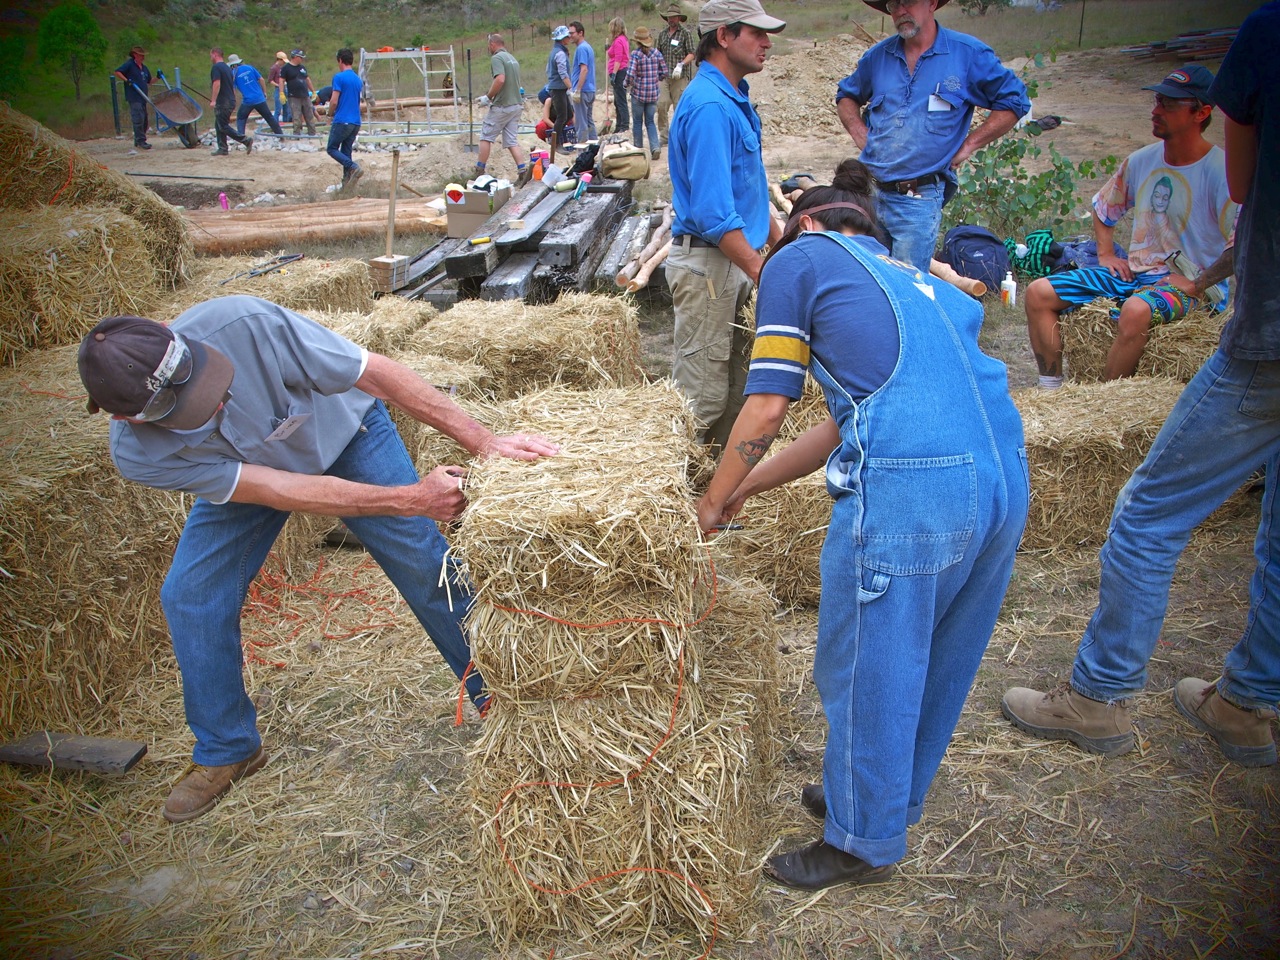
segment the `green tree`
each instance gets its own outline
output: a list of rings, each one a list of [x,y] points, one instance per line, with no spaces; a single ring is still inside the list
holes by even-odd
[[[0,60],[11,68],[0,72],[0,99],[6,99],[22,91],[25,87],[25,71],[20,68],[26,51],[23,37],[17,35],[0,38]]]
[[[82,78],[88,73],[101,67],[108,44],[91,12],[80,3],[70,2],[55,7],[41,20],[38,33],[38,56],[42,61],[63,65],[70,73],[75,89],[76,100],[80,99]]]

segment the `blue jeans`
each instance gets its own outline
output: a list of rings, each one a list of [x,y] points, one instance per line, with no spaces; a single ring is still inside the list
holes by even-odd
[[[360,129],[360,124],[332,122],[327,147],[327,152],[330,157],[341,164],[344,170],[349,173],[358,166],[351,157],[356,136]]]
[[[1249,618],[1242,637],[1226,657],[1219,692],[1227,701],[1245,708],[1276,708],[1280,701],[1280,511],[1275,492],[1280,476],[1280,361],[1233,360],[1220,351],[1210,357],[1182,393],[1142,463],[1119,494],[1103,549],[1098,605],[1079,645],[1071,683],[1080,694],[1101,701],[1124,699],[1144,689],[1147,663],[1155,648],[1165,616],[1174,568],[1193,530],[1265,463],[1266,475],[1255,552],[1257,566],[1251,582]]]
[[[913,264],[927,275],[937,244],[937,237],[941,223],[944,188],[943,182],[919,187],[917,196],[902,195],[892,191],[880,190],[876,192],[876,213],[881,225],[890,236],[890,251],[896,260]]]
[[[247,121],[250,114],[256,111],[265,121],[275,135],[283,135],[283,130],[263,100],[255,104],[241,104],[237,111],[237,131],[240,135],[244,136]]]
[[[237,503],[215,504],[198,498],[186,522],[160,596],[180,670],[187,721],[195,736],[194,762],[206,765],[233,764],[253,754],[261,743],[253,704],[246,693],[242,674],[241,611],[247,592],[289,514],[265,506]],[[426,518],[352,517],[344,520],[400,592],[453,671],[460,678],[470,660],[469,646],[460,624],[470,606],[470,593],[450,560],[452,611],[449,591],[437,585],[447,545],[434,523]],[[378,401],[364,418],[363,426],[326,474],[384,487],[416,483],[418,474],[382,403]],[[472,700],[481,695],[482,680],[474,671],[466,683]]]
[[[659,139],[656,123],[656,102],[643,102],[632,94],[631,99],[631,110],[633,142],[635,146],[644,148],[643,130],[647,130],[649,139],[649,148],[651,152],[659,150],[662,144]]]
[[[575,124],[578,130],[582,132],[584,141],[599,139],[594,119],[594,103],[596,95],[594,91],[581,93],[580,102],[574,107],[575,119]]]

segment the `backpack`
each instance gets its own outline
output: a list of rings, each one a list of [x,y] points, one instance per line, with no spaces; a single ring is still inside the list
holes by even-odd
[[[988,290],[998,290],[1006,274],[1010,269],[1008,253],[1002,241],[987,229],[973,225],[961,224],[948,231],[944,238],[941,258],[962,276],[980,281],[985,284]]]
[[[1057,273],[1099,266],[1097,247],[1093,238],[1084,235],[1063,239],[1062,244],[1062,255],[1058,262],[1050,264],[1051,273]],[[1127,259],[1127,252],[1117,243],[1113,243],[1113,253],[1122,259]]]

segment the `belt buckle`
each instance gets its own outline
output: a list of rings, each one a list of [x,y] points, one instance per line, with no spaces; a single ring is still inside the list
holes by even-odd
[[[895,182],[894,187],[897,193],[908,196],[913,195],[916,186],[918,182],[915,178],[911,180],[906,180]]]

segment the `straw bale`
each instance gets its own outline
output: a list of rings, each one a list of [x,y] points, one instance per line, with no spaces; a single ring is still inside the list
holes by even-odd
[[[539,610],[554,602],[557,617],[587,624],[629,615],[686,624],[702,609],[695,587],[705,562],[687,483],[694,427],[682,394],[669,382],[651,385],[580,392],[557,386],[506,403],[496,426],[543,434],[562,445],[558,455],[533,462],[496,458],[473,463],[467,483],[468,506],[455,541],[483,603],[522,611]],[[489,649],[485,637],[476,637],[477,663],[515,657],[524,664],[511,675],[542,676],[544,654],[532,637],[507,654]],[[582,652],[582,661],[602,665],[611,655],[604,649]],[[560,680],[571,686],[594,681],[576,674]]]
[[[7,363],[25,350],[77,342],[102,316],[138,312],[158,295],[157,271],[138,223],[112,206],[74,208],[59,206],[35,208],[9,218],[9,227],[0,237],[0,363]]]
[[[347,309],[317,311],[309,308],[295,308],[323,325],[371,351],[387,355],[403,350],[417,331],[438,314],[433,306],[397,297],[383,297],[373,301],[370,309],[363,311]]]
[[[1154,325],[1136,371],[1137,377],[1170,378],[1186,384],[1216,349],[1221,330],[1230,314],[1216,314],[1206,307],[1193,310],[1176,323]],[[1115,304],[1107,298],[1100,298],[1062,316],[1060,326],[1067,372],[1071,380],[1083,383],[1101,382],[1103,376],[1106,358],[1114,339],[1116,322],[1110,318]]]
[[[238,257],[219,257],[199,260],[192,268],[190,282],[170,296],[162,297],[149,316],[167,323],[190,307],[214,298],[235,294],[253,295],[305,314],[327,311],[354,313],[367,316],[374,311],[373,291],[366,262],[356,259],[325,260],[305,258],[289,265],[284,269],[253,277],[236,275],[246,274],[266,262],[260,258]]]
[[[182,281],[193,253],[185,224],[179,212],[155,194],[118,172],[107,169],[43,126],[0,101],[0,209],[27,210],[42,205],[113,207],[142,225],[149,258],[154,262],[161,284],[171,287]]]
[[[502,941],[554,931],[587,941],[607,956],[625,956],[648,938],[671,938],[690,928],[704,941],[710,935],[712,910],[721,936],[734,930],[757,883],[755,869],[764,846],[765,805],[775,779],[779,632],[768,596],[758,584],[720,578],[714,613],[688,632],[682,683],[636,684],[595,699],[529,701],[514,704],[497,697],[468,767],[473,819],[481,847],[479,881],[492,932]],[[669,870],[671,874],[641,870],[593,883],[569,895],[547,894],[528,884],[566,891],[616,870],[636,867]],[[685,881],[695,884],[708,897],[706,902]]]
[[[749,498],[737,520],[744,529],[725,531],[712,541],[713,556],[718,564],[734,575],[754,578],[764,585],[783,606],[817,605],[821,595],[820,558],[831,516],[832,502],[826,486],[825,471],[819,470],[807,476]]]
[[[492,378],[484,369],[475,364],[458,362],[437,355],[405,350],[389,353],[392,358],[408,367],[451,398],[454,402],[481,401],[489,397]],[[390,415],[421,472],[428,471],[441,463],[461,464],[470,459],[470,455],[454,441],[433,428],[419,422],[393,405],[387,405]],[[448,459],[431,461],[420,456],[424,449],[430,452],[448,453]]]
[[[494,374],[498,398],[505,399],[555,383],[586,389],[609,386],[627,386],[644,381],[636,307],[625,298],[568,292],[552,304],[530,305],[520,301],[462,301],[443,313],[414,338],[413,348],[480,365]]]
[[[1100,384],[1068,384],[1056,391],[1026,390],[1014,392],[1014,400],[1023,418],[1031,486],[1031,504],[1023,545],[1032,548],[1071,548],[1102,543],[1118,492],[1142,460],[1184,386],[1173,379],[1131,378]]]
[[[171,658],[158,593],[186,512],[180,495],[147,489],[123,480],[108,457],[107,418],[86,413],[76,366],[76,346],[27,353],[15,367],[0,371],[0,613],[0,683],[3,687],[0,739],[44,728],[107,734],[118,729],[120,702],[138,678]]]

